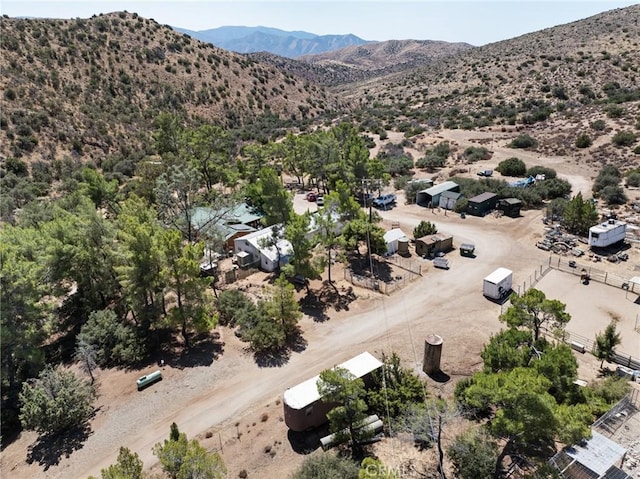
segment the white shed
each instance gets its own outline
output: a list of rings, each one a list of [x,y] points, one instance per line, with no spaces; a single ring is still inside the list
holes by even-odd
[[[388,231],[384,234],[384,238],[387,248],[387,254],[391,254],[395,253],[398,249],[398,243],[400,239],[405,238],[409,239],[406,234],[399,228],[395,228]]]

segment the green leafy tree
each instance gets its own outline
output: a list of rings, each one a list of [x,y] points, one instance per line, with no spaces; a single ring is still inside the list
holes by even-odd
[[[524,176],[526,172],[526,166],[524,162],[518,158],[514,157],[501,161],[495,169],[499,172],[504,176],[512,176],[510,177]]]
[[[255,308],[254,303],[242,292],[238,290],[230,289],[221,292],[216,302],[216,306],[219,313],[219,318],[220,324],[234,326],[237,319],[245,309],[251,308]]]
[[[366,401],[372,411],[381,417],[389,415],[393,418],[399,418],[410,405],[423,403],[426,397],[425,388],[419,378],[414,374],[412,370],[401,366],[399,357],[395,352],[389,356],[383,355],[383,367],[377,370],[372,374],[373,380],[373,386],[367,390],[367,397]]]
[[[181,119],[178,117],[169,113],[161,113],[154,121],[155,132],[153,134],[154,145],[157,152],[161,155],[178,155],[180,144],[183,129],[181,125]]]
[[[144,348],[133,326],[124,321],[120,320],[114,311],[110,309],[91,312],[86,323],[82,327],[77,339],[78,344],[83,343],[95,350],[95,360],[99,365],[106,366],[125,364],[130,364],[141,359],[144,354]]]
[[[596,337],[594,355],[601,360],[600,368],[602,368],[605,360],[611,362],[614,357],[615,349],[621,342],[621,336],[616,330],[616,324],[613,320],[605,329],[604,332],[597,334]]]
[[[286,334],[280,325],[268,317],[260,316],[255,324],[249,327],[242,328],[247,331],[242,335],[251,342],[251,347],[253,351],[259,354],[272,353],[282,350],[286,344]]]
[[[116,199],[116,195],[118,191],[118,181],[114,179],[107,181],[103,175],[94,169],[86,167],[81,171],[82,181],[79,186],[81,191],[90,198],[96,207],[107,206],[113,210],[114,203]]]
[[[46,367],[39,375],[37,380],[23,383],[19,398],[21,404],[20,419],[24,428],[28,430],[33,430],[43,434],[54,434],[69,430],[86,422],[93,412],[92,402],[94,397],[93,389],[88,383],[78,378],[73,372],[59,368]]]
[[[183,462],[176,476],[177,479],[221,479],[225,477],[227,471],[221,456],[217,453],[210,453],[194,439],[188,442],[186,453],[184,457]]]
[[[435,234],[438,232],[436,225],[428,221],[423,220],[413,229],[413,235],[415,239],[423,238],[425,236]]]
[[[496,462],[498,458],[498,447],[494,440],[477,430],[473,430],[457,436],[447,450],[447,453],[453,464],[456,476],[462,479],[493,479],[494,477]]]
[[[583,199],[581,192],[580,192],[566,203],[563,214],[563,223],[571,233],[587,236],[590,227],[598,223],[598,214],[595,206],[593,202]]]
[[[361,442],[370,437],[371,432],[362,427],[364,419],[366,419],[368,406],[365,401],[366,393],[363,380],[355,377],[349,371],[343,368],[337,367],[330,370],[322,371],[318,382],[318,391],[323,401],[332,404],[337,404],[327,415],[330,425],[330,431],[337,435],[338,441],[347,440],[351,441],[353,455],[357,457],[361,450]]]
[[[44,353],[40,347],[46,337],[52,330],[50,325],[51,309],[46,302],[41,300],[48,292],[45,266],[41,255],[45,245],[41,242],[43,238],[35,228],[20,228],[5,224],[0,229],[0,289],[2,296],[0,303],[0,364],[2,395],[1,411],[2,415],[2,435],[18,428],[18,396],[22,382],[37,375],[44,365]]]
[[[161,443],[156,443],[153,447],[153,454],[157,456],[161,464],[164,471],[173,479],[177,478],[185,459],[189,445],[186,434],[178,432],[177,440],[173,437],[174,429],[172,423],[172,435],[170,439],[166,439]]]
[[[208,192],[213,192],[216,185],[220,184],[228,186],[233,186],[237,183],[239,176],[237,171],[235,157],[237,153],[235,143],[227,131],[216,125],[202,125],[194,129],[185,130],[182,136],[180,144],[181,148],[181,154],[188,159],[193,168],[199,171]]]
[[[293,479],[359,479],[359,468],[357,464],[349,458],[329,453],[330,454],[313,455],[306,457],[303,461],[300,467],[292,476]]]
[[[142,199],[132,194],[121,206],[117,220],[118,232],[118,252],[122,260],[119,265],[115,268],[127,303],[127,309],[131,310],[136,321],[140,321],[148,328],[149,323],[158,315],[158,301],[163,302],[161,273],[163,257],[160,245],[161,229],[155,210]]]
[[[260,170],[259,179],[257,183],[260,194],[260,204],[265,216],[263,220],[266,226],[278,224],[287,225],[293,213],[293,205],[290,193],[286,190],[281,180],[276,171],[272,168],[264,168]]]
[[[131,451],[125,447],[120,447],[118,456],[117,463],[101,470],[101,479],[143,479],[143,463],[138,454]]]
[[[214,326],[213,318],[205,303],[205,294],[207,286],[206,279],[200,277],[199,262],[203,255],[204,247],[203,243],[183,245],[180,233],[174,230],[167,230],[162,233],[160,242],[164,257],[163,276],[169,289],[175,294],[177,303],[175,307],[169,312],[169,321],[180,325],[183,339],[187,348],[190,346],[188,333],[189,325],[199,332],[205,332]]]
[[[320,210],[315,218],[318,233],[316,238],[326,250],[326,258],[324,262],[327,267],[328,279],[329,283],[333,285],[331,273],[331,267],[334,259],[337,255],[337,252],[342,243],[340,236],[338,235],[339,227],[339,222],[342,221],[339,212],[339,199],[337,193],[333,192],[325,197],[325,207]]]
[[[565,344],[559,344],[553,345],[541,340],[537,346],[537,350],[530,364],[537,372],[551,381],[551,386],[549,392],[556,400],[560,404],[564,403],[573,404],[584,401],[580,387],[573,383],[578,377],[578,363],[569,346]]]
[[[531,333],[525,330],[521,330],[514,328],[509,328],[491,336],[490,340],[485,345],[481,353],[484,364],[484,370],[487,372],[495,372],[508,371],[517,367],[523,367],[528,365],[532,355],[532,344]]]
[[[528,329],[532,332],[534,342],[539,340],[541,327],[564,328],[571,318],[570,314],[565,311],[566,305],[557,300],[547,299],[543,292],[532,288],[520,296],[514,293],[510,299],[511,305],[504,314],[500,316],[500,320],[507,323],[511,327],[524,327]]]
[[[365,219],[354,219],[346,224],[342,232],[342,236],[348,249],[357,251],[359,255],[359,247],[363,242],[367,247],[368,251],[368,255],[373,254],[383,255],[386,251],[386,244],[384,238],[385,231],[379,226],[370,222]]]
[[[285,238],[291,243],[293,250],[293,254],[288,263],[284,268],[285,272],[288,276],[301,275],[306,278],[314,279],[319,277],[322,270],[322,263],[314,259],[313,253],[312,249],[315,245],[309,235],[309,227],[311,223],[311,215],[307,213],[300,215],[293,213],[285,232]]]
[[[158,458],[164,471],[173,479],[192,479],[196,478],[209,479],[221,479],[226,476],[226,467],[218,453],[210,453],[196,440],[188,441],[186,434],[180,432],[176,423],[171,424],[170,438],[154,445],[153,452]]]
[[[292,284],[287,281],[284,275],[280,275],[275,281],[273,286],[268,288],[266,293],[268,298],[263,304],[263,309],[264,313],[268,319],[276,323],[287,337],[296,331],[298,322],[302,316],[299,303],[295,297],[295,290]]]
[[[505,440],[504,446],[497,458],[495,468],[496,478],[501,474],[503,459],[508,455],[529,445],[535,444],[539,447],[551,447],[555,439],[562,440],[585,438],[590,436],[589,425],[593,419],[583,413],[587,410],[583,407],[564,406],[560,409],[554,398],[548,392],[553,383],[532,368],[516,368],[510,371],[502,373],[481,373],[474,375],[470,385],[464,388],[462,395],[464,402],[474,408],[494,411],[487,429],[494,436]],[[560,422],[570,420],[572,424],[563,424]]]
[[[113,223],[104,218],[87,197],[76,192],[59,200],[54,208],[54,218],[42,226],[41,233],[46,239],[46,265],[48,269],[48,277],[52,285],[60,289],[56,293],[69,292],[75,284],[76,290],[74,295],[80,306],[81,312],[86,314],[90,311],[104,308],[120,296],[120,288],[115,270],[118,260],[115,251],[116,232]]]
[[[296,177],[298,182],[303,190],[305,187],[305,178],[309,171],[308,136],[304,135],[295,135],[292,133],[288,133],[282,143],[284,150],[283,168],[287,173]]]

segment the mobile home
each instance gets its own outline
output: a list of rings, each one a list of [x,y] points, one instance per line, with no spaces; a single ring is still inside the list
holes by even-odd
[[[284,416],[285,424],[293,431],[302,431],[319,426],[327,422],[326,414],[336,405],[323,402],[318,387],[319,375],[318,375],[286,390],[283,396]],[[368,352],[364,352],[359,355],[337,366],[346,369],[355,377],[363,379],[367,383],[372,373],[384,364]]]
[[[627,225],[625,222],[609,219],[608,221],[591,227],[589,230],[589,239],[588,244],[592,247],[607,247],[616,243],[621,242],[625,239]]]
[[[483,295],[489,298],[498,300],[506,296],[512,290],[512,280],[513,274],[511,270],[504,268],[499,268],[483,279]]]

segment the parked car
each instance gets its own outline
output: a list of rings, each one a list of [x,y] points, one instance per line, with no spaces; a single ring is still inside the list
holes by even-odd
[[[323,206],[324,204],[324,199],[323,195],[320,195],[316,197],[316,202],[318,206]]]
[[[381,208],[385,208],[389,206],[390,206],[396,202],[396,195],[394,194],[387,194],[378,197],[374,199],[372,203],[374,207]]]
[[[317,198],[315,193],[313,192],[308,192],[306,195],[306,200],[311,202],[315,202]]]
[[[491,169],[487,169],[485,170],[480,171],[476,174],[479,176],[487,177],[491,177],[493,173],[493,170]]]

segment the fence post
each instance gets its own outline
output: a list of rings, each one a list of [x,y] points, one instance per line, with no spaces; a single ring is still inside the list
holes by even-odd
[[[607,278],[608,274],[606,271],[605,274],[604,283],[607,284]]]

